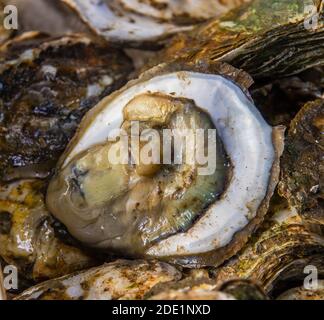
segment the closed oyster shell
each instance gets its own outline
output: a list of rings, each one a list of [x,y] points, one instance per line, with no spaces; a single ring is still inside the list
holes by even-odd
[[[202,58],[225,61],[248,72],[256,79],[292,75],[313,66],[321,65],[324,61],[324,50],[323,46],[324,26],[323,20],[324,10],[323,1],[318,1],[316,6],[312,0],[307,1],[299,0],[255,0],[250,3],[243,5],[218,19],[213,20],[186,34],[181,34],[172,40],[172,44],[168,46],[166,50],[161,53],[160,60],[173,60],[178,57],[192,61],[196,61]],[[313,16],[308,12],[306,8],[313,8]],[[317,23],[311,23],[316,18]]]
[[[280,295],[277,299],[278,300],[324,300],[324,281],[320,280],[319,282],[318,280],[317,288],[311,289],[307,289],[303,287],[299,287],[291,289],[284,293]]]
[[[158,283],[168,282],[181,279],[182,276],[179,270],[172,266],[162,262],[137,260],[133,261],[121,260],[92,269],[45,282],[27,290],[17,297],[17,300],[114,300],[138,300],[143,299],[144,295]]]
[[[268,213],[272,216],[265,222],[257,233],[253,235],[251,239],[245,247],[235,256],[218,269],[215,270],[216,281],[220,283],[234,279],[248,279],[259,283],[264,289],[268,293],[272,296],[278,295],[278,290],[282,292],[287,289],[290,281],[302,281],[305,277],[304,268],[309,265],[313,265],[318,268],[319,276],[323,276],[324,268],[323,260],[324,248],[324,238],[316,234],[311,232],[305,227],[297,214],[283,207],[274,214]]]
[[[146,299],[153,300],[268,300],[267,296],[259,286],[250,281],[238,280],[227,282],[220,286],[212,279],[205,278],[197,279],[187,278],[180,281],[158,284],[147,294]]]
[[[86,36],[80,35],[71,35],[60,38],[48,38],[43,34],[36,32],[30,32],[22,35],[6,43],[0,47],[0,88],[1,92],[0,105],[0,180],[8,180],[24,178],[46,177],[54,166],[69,140],[74,133],[83,115],[101,99],[125,83],[129,74],[132,70],[132,64],[129,58],[120,50],[95,42]]]
[[[288,135],[282,164],[282,176],[280,184],[280,191],[287,199],[292,207],[294,207],[306,223],[317,226],[324,231],[324,161],[324,140],[323,136],[324,128],[324,99],[319,99],[304,106],[292,122]]]

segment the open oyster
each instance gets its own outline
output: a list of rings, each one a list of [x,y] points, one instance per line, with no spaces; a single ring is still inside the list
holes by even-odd
[[[37,32],[29,32],[9,41],[0,47],[0,180],[10,180],[24,178],[45,177],[53,167],[73,134],[82,116],[102,98],[121,86],[125,83],[129,74],[132,70],[132,64],[129,58],[120,50],[98,43],[83,35],[71,35],[60,38],[49,38]]]
[[[219,16],[234,7],[250,0],[229,0],[225,1],[215,0],[143,0],[106,0],[102,1],[84,0],[62,0],[67,4],[77,11],[81,18],[99,35],[104,37],[109,41],[120,42],[124,42],[128,44],[139,45],[149,42],[152,44],[155,42],[180,31],[185,31],[191,29],[191,25],[204,21],[215,16]]]
[[[173,60],[177,57],[194,61],[204,58],[215,60],[225,61],[248,72],[256,79],[281,76],[286,76],[297,73],[310,67],[324,64],[324,49],[322,43],[324,32],[323,18],[324,14],[324,2],[309,0],[254,0],[249,3],[241,6],[218,19],[214,19],[188,33],[182,33],[175,37],[171,44],[161,54],[159,60],[166,61]]]
[[[324,156],[324,140],[323,136],[324,128],[324,99],[319,99],[304,106],[292,122],[287,138],[282,167],[282,177],[280,185],[280,191],[287,199],[292,207],[294,207],[307,224],[317,226],[324,230],[324,166],[323,162]]]
[[[100,300],[136,300],[143,299],[144,295],[153,287],[159,283],[174,281],[181,279],[182,276],[180,271],[174,267],[163,262],[149,261],[137,261],[117,260],[117,261],[92,269],[45,282],[27,290],[17,297],[18,300]]]
[[[278,179],[279,158],[282,151],[283,128],[273,128],[267,125],[245,92],[244,86],[251,85],[251,79],[244,73],[224,63],[191,65],[178,63],[173,65],[161,65],[149,71],[117,92],[103,100],[85,116],[78,131],[61,159],[56,173],[49,186],[47,194],[47,207],[58,219],[65,224],[72,235],[88,246],[104,250],[108,253],[117,253],[129,256],[159,258],[193,267],[201,265],[218,265],[238,251],[263,219]],[[124,142],[132,144],[140,136],[142,142],[158,137],[152,145],[160,147],[158,152],[153,151],[158,162],[154,162],[153,156],[139,158]],[[184,140],[186,135],[192,141],[199,140],[189,134],[202,132],[202,143],[187,144]],[[179,146],[169,150],[164,129],[171,133],[169,146]],[[208,154],[208,161],[203,163],[197,158],[197,154]],[[134,123],[139,126],[137,135],[132,131]],[[118,141],[114,140],[116,132],[123,132]],[[119,155],[126,154],[126,162],[124,156],[114,158],[115,151]],[[137,147],[145,152],[147,145]]]

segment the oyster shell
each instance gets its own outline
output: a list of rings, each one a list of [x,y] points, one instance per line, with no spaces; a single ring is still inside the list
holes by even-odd
[[[47,176],[68,143],[83,115],[102,98],[121,86],[125,83],[129,74],[133,70],[131,60],[120,50],[112,48],[108,45],[100,44],[83,35],[71,35],[60,38],[48,38],[43,34],[34,32],[24,34],[0,47],[0,91],[0,180],[7,180],[41,177]]]
[[[240,279],[248,279],[258,283],[264,288],[267,293],[274,297],[286,290],[290,282],[298,283],[305,278],[304,268],[309,265],[313,265],[317,267],[319,276],[324,276],[324,266],[323,262],[324,246],[324,238],[321,237],[311,232],[305,227],[297,214],[284,207],[273,214],[270,219],[266,220],[260,229],[251,239],[241,252],[215,271],[215,275],[217,283],[222,283],[225,281]]]
[[[15,265],[18,269],[20,275],[26,278],[38,281],[60,276],[95,265],[96,261],[77,247],[75,242],[62,241],[63,237],[58,237],[55,227],[55,221],[45,207],[44,200],[44,190],[46,192],[47,182],[40,180],[26,180],[4,185],[0,183],[0,256],[4,259],[7,264]]]
[[[141,78],[130,83],[126,87],[100,102],[83,120],[78,132],[67,149],[48,188],[47,205],[51,212],[66,225],[71,234],[86,245],[129,256],[159,258],[193,267],[204,265],[218,265],[238,251],[263,219],[268,207],[269,200],[277,183],[279,158],[282,150],[283,128],[270,128],[238,84],[250,84],[250,78],[245,74],[223,63],[212,65],[161,65],[144,74]],[[165,128],[202,128],[217,131],[219,138],[215,171],[204,177],[199,175],[196,161],[192,166],[142,166],[140,161],[135,167],[131,165],[112,165],[105,155],[115,145],[106,142],[114,129],[129,128],[129,122],[137,120],[146,128],[160,127]],[[189,127],[179,127],[175,119],[179,119],[180,123],[191,123]],[[230,159],[231,164],[228,168],[226,156]],[[191,179],[186,180],[189,171]]]
[[[225,2],[217,0],[143,0],[107,0],[103,1],[79,0],[62,0],[67,4],[73,8],[88,25],[93,30],[99,35],[110,41],[119,42],[123,42],[129,45],[138,46],[148,43],[154,44],[155,42],[178,32],[192,29],[191,25],[222,14],[226,12],[230,9],[249,0],[230,0]]]
[[[324,26],[323,20],[324,10],[323,1],[317,1],[316,6],[312,0],[284,0],[280,1],[274,0],[255,0],[243,5],[218,19],[214,19],[208,23],[201,26],[186,34],[179,34],[161,54],[158,61],[173,61],[177,57],[191,61],[198,61],[203,58],[227,62],[246,71],[255,79],[280,77],[295,74],[314,66],[318,66],[324,63],[324,50],[323,46]],[[311,14],[305,9],[309,7],[317,9],[316,16]]]
[[[276,299],[281,300],[324,300],[324,281],[320,280],[319,282],[318,280],[318,287],[317,289],[309,290],[308,288],[308,290],[303,287],[299,287],[291,289],[281,295]]]
[[[293,121],[288,134],[285,151],[283,156],[282,173],[282,177],[280,185],[280,191],[288,200],[291,206],[294,207],[307,224],[318,226],[324,230],[324,183],[323,179],[324,175],[324,166],[323,162],[324,154],[324,141],[323,137],[324,127],[324,99],[319,99],[304,106]]]
[[[118,260],[118,261],[104,265],[100,267],[48,281],[27,290],[17,297],[17,300],[99,300],[140,300],[154,286],[159,283],[179,280],[181,277],[181,272],[174,267],[163,262],[149,261],[136,261]]]
[[[210,279],[203,279],[195,280],[188,278],[180,281],[158,284],[148,293],[146,298],[150,300],[267,300],[267,297],[260,287],[249,281],[243,281],[241,280],[224,283],[221,287],[216,284],[216,282]]]

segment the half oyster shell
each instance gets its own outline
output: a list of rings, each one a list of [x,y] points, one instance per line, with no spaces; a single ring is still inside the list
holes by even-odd
[[[133,69],[131,60],[120,50],[98,43],[83,35],[70,35],[60,38],[49,38],[37,32],[29,32],[9,41],[0,47],[0,156],[0,180],[9,180],[25,178],[46,177],[65,148],[69,140],[75,132],[77,126],[83,115],[101,99],[125,83],[129,74]]]
[[[161,65],[151,70],[101,102],[85,116],[78,132],[67,149],[48,188],[47,203],[49,210],[66,225],[73,236],[88,246],[103,249],[108,253],[117,253],[129,256],[159,258],[191,267],[220,264],[240,249],[263,219],[278,179],[279,158],[283,147],[283,128],[273,128],[268,126],[240,85],[249,85],[251,80],[246,74],[223,63],[211,65],[203,63],[199,65],[176,64],[172,65]],[[189,165],[142,165],[141,161],[134,166],[128,162],[122,165],[111,163],[106,155],[119,144],[107,142],[116,129],[123,128],[127,131],[132,121],[139,121],[140,129],[204,129],[217,133],[215,137],[217,148],[213,151],[215,170],[204,175],[198,174],[200,165],[195,161]]]

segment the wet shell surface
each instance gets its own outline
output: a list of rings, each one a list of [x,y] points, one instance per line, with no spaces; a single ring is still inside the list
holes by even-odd
[[[147,292],[151,290],[154,286],[160,283],[181,280],[181,272],[174,267],[163,262],[149,261],[137,261],[117,260],[117,261],[92,269],[53,280],[48,281],[27,290],[17,297],[18,300],[115,300],[138,300],[143,298]]]
[[[234,7],[242,3],[247,2],[247,0],[233,0],[229,1],[209,0],[130,0],[108,0],[102,1],[94,0],[62,0],[76,11],[92,30],[109,41],[131,43],[139,45],[146,43],[153,43],[178,32],[190,30],[192,25],[222,14]]]
[[[179,64],[161,65],[151,70],[101,102],[85,116],[79,130],[67,149],[48,188],[47,203],[49,210],[66,225],[72,235],[88,246],[103,250],[107,253],[117,253],[129,256],[159,258],[189,266],[218,265],[238,251],[263,219],[278,179],[279,158],[282,151],[283,128],[272,128],[264,120],[246,93],[246,87],[252,83],[248,75],[224,63],[193,65]],[[105,155],[119,145],[108,141],[116,129],[128,130],[132,121],[138,121],[140,130],[168,128],[173,129],[203,129],[215,133],[214,139],[216,147],[211,153],[215,167],[211,172],[200,173],[207,168],[199,165],[195,159],[191,164],[145,165],[140,161],[121,165],[111,163]],[[181,144],[181,153],[188,147]],[[198,145],[193,145],[193,154]]]
[[[46,177],[55,165],[70,139],[73,135],[83,115],[104,97],[125,84],[128,76],[133,70],[132,62],[122,51],[111,47],[106,44],[101,44],[84,35],[75,34],[57,38],[52,38],[38,32],[28,32],[4,43],[0,48],[0,87],[1,91],[0,102],[0,181],[6,181],[18,179]]]

